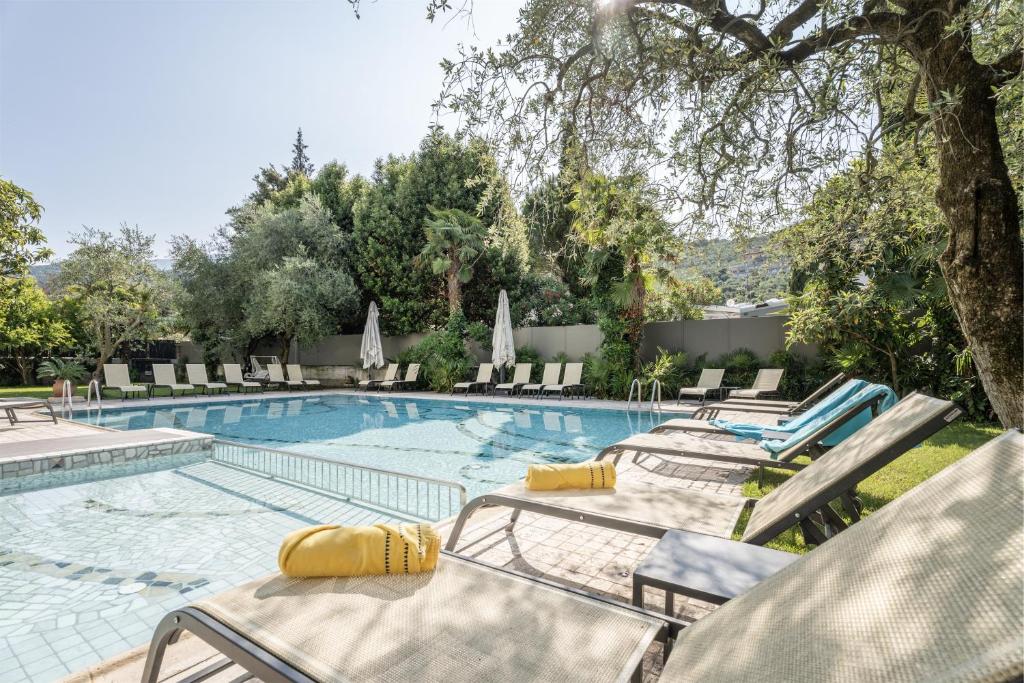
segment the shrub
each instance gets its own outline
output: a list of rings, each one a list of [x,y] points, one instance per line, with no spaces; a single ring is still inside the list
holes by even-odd
[[[662,397],[667,398],[676,396],[680,387],[688,384],[686,380],[688,374],[686,366],[686,354],[682,352],[669,352],[659,347],[656,359],[643,365],[642,378],[646,389],[656,380],[660,383]]]
[[[83,364],[75,360],[66,360],[59,358],[51,358],[39,364],[37,371],[37,377],[41,379],[58,380],[69,380],[73,385],[83,380],[87,375],[87,371]]]
[[[455,383],[463,380],[476,361],[466,349],[467,324],[464,315],[460,312],[453,312],[445,328],[429,335],[418,344],[400,354],[397,361],[403,364],[421,363],[423,379],[434,392],[449,392]]]
[[[543,361],[540,355],[534,348],[527,346],[516,348],[516,363],[531,363],[533,367],[531,373],[531,382],[539,382],[542,374],[542,365]]]
[[[721,356],[706,365],[709,367],[726,369],[723,383],[727,386],[749,387],[753,383],[758,370],[762,367],[762,363],[753,351],[742,347]]]

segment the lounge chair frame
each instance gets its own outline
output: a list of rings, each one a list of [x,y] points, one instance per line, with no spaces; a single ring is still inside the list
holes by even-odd
[[[190,391],[193,396],[196,394],[196,387],[189,383],[178,383],[176,374],[173,363],[161,363],[159,364],[153,364],[152,369],[154,380],[152,384],[152,388],[167,387],[170,392],[171,398],[174,398],[176,389],[180,392],[177,396],[184,396],[186,391]],[[168,367],[172,377],[175,381],[172,383],[161,382],[157,381],[156,373],[158,367]]]
[[[224,364],[225,384],[228,384],[229,391],[231,386],[238,386],[238,393],[246,393],[250,390],[262,393],[264,387],[263,383],[245,379],[240,364]],[[230,365],[238,368],[238,380],[229,380],[227,367]]]
[[[634,451],[633,462],[639,462],[641,457],[646,455],[667,456],[671,457],[675,456],[753,466],[758,467],[758,486],[763,487],[765,467],[794,470],[804,469],[804,464],[793,462],[800,455],[808,455],[813,461],[829,450],[818,443],[867,409],[871,409],[872,420],[880,414],[879,408],[884,396],[880,395],[873,395],[853,405],[844,413],[831,422],[824,425],[778,455],[777,459],[767,463],[762,460],[755,461],[744,455],[739,454],[735,456],[721,453],[708,454],[680,448],[657,448],[634,446],[618,443],[606,447],[594,459],[599,461],[610,455],[614,455],[614,463],[618,461],[625,452]]]
[[[839,373],[823,384],[801,401],[797,402],[773,401],[761,399],[731,399],[708,405],[704,405],[694,413],[693,418],[698,419],[710,419],[716,417],[721,411],[754,412],[763,412],[778,413],[780,417],[795,415],[804,412],[849,379],[846,373]]]
[[[211,382],[210,383],[205,364],[186,364],[186,376],[189,381],[188,383],[194,385],[193,394],[196,388],[201,388],[204,395],[216,393],[227,393],[229,388],[227,382]],[[202,372],[203,381],[193,380],[192,374]]]
[[[381,381],[378,387],[378,391],[388,390],[390,392],[400,388],[405,390],[409,384],[414,388],[418,381],[421,364],[417,363],[412,363],[407,366],[405,377],[401,379],[387,380]]]
[[[139,394],[145,393],[147,399],[151,399],[152,389],[150,386],[143,384],[131,384],[129,372],[127,364],[116,364],[108,363],[103,365],[101,369],[104,377],[104,381],[102,389],[113,389],[119,391],[121,400],[124,401],[130,394],[133,398]],[[113,368],[119,366],[124,367],[125,376],[128,378],[130,384],[124,385],[111,384],[106,381],[107,377],[107,373],[106,369],[108,365]]]
[[[586,397],[585,385],[582,380],[583,363],[579,362],[573,363],[566,363],[562,373],[562,379],[559,383],[544,385],[538,395],[543,396],[549,393],[558,393],[561,401],[567,395],[571,397],[575,396]],[[579,381],[567,381],[566,378],[570,375],[570,366],[574,369],[572,371],[573,376],[568,379],[573,380],[577,374],[579,377]]]
[[[272,385],[276,387],[286,386],[289,393],[294,386],[301,388],[305,386],[303,382],[298,380],[293,380],[285,376],[284,365],[279,363],[275,364],[268,364],[266,368],[268,375],[266,382],[268,386]],[[272,367],[276,368],[277,377],[274,376],[274,371],[271,370]]]
[[[721,386],[724,378],[725,370],[716,368],[703,368],[696,384],[692,387],[680,387],[678,392],[676,406],[680,405],[684,397],[693,397],[697,396],[697,391],[703,390],[698,399],[699,404],[703,406],[709,394],[716,393],[720,399],[725,388]]]
[[[145,683],[156,683],[167,645],[176,643],[184,631],[192,633],[227,657],[212,664],[187,679],[193,683],[210,678],[236,663],[255,677],[265,682],[290,681],[301,683],[316,683],[316,679],[312,678],[250,639],[196,608],[187,606],[168,613],[159,623],[154,631],[141,680]],[[577,595],[593,601],[656,619],[663,624],[655,639],[664,645],[664,657],[668,658],[672,643],[689,624],[679,619],[557,583],[550,580],[491,565],[479,560],[442,550],[440,554],[455,557],[461,561],[520,578],[541,585]],[[632,681],[642,681],[643,652],[638,652],[626,663],[633,668]]]
[[[489,388],[493,386],[494,363],[483,363],[479,366],[475,379],[471,381],[455,383],[450,391],[453,396],[457,389],[464,389],[467,396],[471,393],[474,387],[482,387],[481,394],[486,394]],[[489,367],[489,372],[485,373],[484,369]],[[486,375],[486,380],[480,379]]]
[[[492,396],[496,396],[498,391],[506,393],[510,396],[514,396],[521,391],[523,386],[530,383],[529,379],[532,372],[533,363],[517,363],[514,372],[512,381],[503,383],[497,383],[492,386],[491,392]],[[525,382],[516,381],[516,376],[518,376],[520,368],[528,366],[529,370],[525,373],[527,378]]]
[[[389,363],[383,378],[379,379],[370,378],[359,382],[356,388],[362,388],[364,392],[368,392],[372,387],[376,387],[379,392],[380,386],[384,381],[393,381],[397,379],[400,368],[399,363]]]
[[[57,425],[57,417],[53,410],[52,406],[48,400],[32,399],[25,399],[11,398],[13,399],[0,400],[0,410],[3,410],[11,426],[21,423],[52,422]],[[49,418],[31,419],[19,419],[15,412],[15,409],[32,409],[35,408],[45,408],[49,413]]]

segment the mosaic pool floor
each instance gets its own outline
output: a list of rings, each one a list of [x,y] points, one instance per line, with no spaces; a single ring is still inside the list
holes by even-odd
[[[0,496],[0,682],[52,681],[148,641],[157,622],[169,610],[275,570],[277,549],[282,537],[291,530],[314,523],[366,524],[393,519],[382,512],[186,455],[156,471],[115,476],[116,470],[103,468],[106,479]]]

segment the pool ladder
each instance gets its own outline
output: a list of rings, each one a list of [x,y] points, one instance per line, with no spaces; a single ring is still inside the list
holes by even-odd
[[[642,408],[643,400],[643,390],[641,382],[639,378],[634,378],[631,384],[629,394],[627,401],[627,410],[630,409],[635,393],[637,400],[637,407],[638,411]],[[649,411],[653,412],[655,408],[655,402],[657,402],[657,408],[660,413],[661,409],[661,385],[659,379],[654,379],[651,385],[650,404]]]

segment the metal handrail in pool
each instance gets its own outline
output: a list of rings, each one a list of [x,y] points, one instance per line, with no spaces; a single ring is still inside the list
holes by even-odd
[[[212,460],[244,468],[275,478],[323,490],[365,503],[425,519],[437,521],[457,514],[467,502],[467,491],[461,483],[412,474],[393,471],[305,454],[217,439],[214,442]]]

